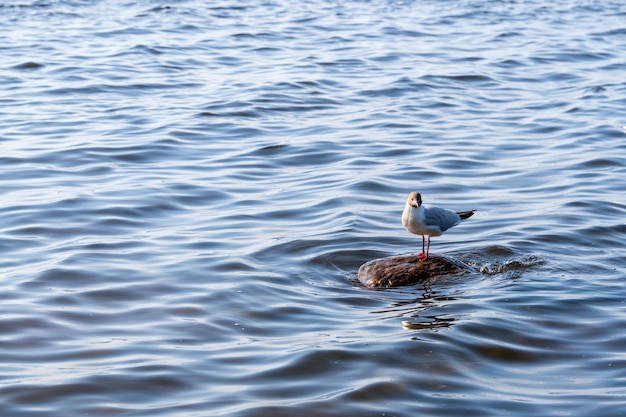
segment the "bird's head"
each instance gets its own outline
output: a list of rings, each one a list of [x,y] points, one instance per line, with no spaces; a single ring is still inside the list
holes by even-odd
[[[420,207],[422,204],[421,194],[417,192],[411,192],[408,197],[407,204],[408,204],[413,207],[416,208]]]

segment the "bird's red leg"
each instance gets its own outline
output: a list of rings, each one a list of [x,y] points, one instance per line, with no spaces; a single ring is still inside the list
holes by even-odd
[[[425,259],[428,259],[429,254],[430,244],[431,243],[430,240],[431,239],[429,235],[428,239],[426,252],[426,256]]]
[[[418,256],[418,258],[422,261],[426,260],[427,258],[427,254],[425,254],[425,238],[423,234],[422,237],[422,251]]]

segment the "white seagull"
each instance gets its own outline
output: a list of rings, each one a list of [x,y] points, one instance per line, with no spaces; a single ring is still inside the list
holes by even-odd
[[[428,206],[422,205],[422,199],[420,193],[416,192],[411,192],[408,197],[402,216],[402,223],[406,229],[412,233],[422,236],[422,252],[418,256],[420,260],[424,261],[428,259],[431,236],[440,236],[448,229],[457,225],[463,220],[469,218],[474,214],[475,210],[459,212],[434,206]],[[425,235],[428,235],[428,243],[425,251]]]

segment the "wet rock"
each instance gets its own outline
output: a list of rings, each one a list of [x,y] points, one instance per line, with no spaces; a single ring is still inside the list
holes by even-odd
[[[463,275],[474,271],[474,269],[468,265],[449,257],[437,255],[430,255],[426,261],[421,261],[417,255],[405,255],[403,256],[395,256],[377,259],[368,262],[362,265],[359,269],[357,275],[358,280],[364,285],[371,288],[378,287],[392,287],[417,284],[430,281],[438,278]]]

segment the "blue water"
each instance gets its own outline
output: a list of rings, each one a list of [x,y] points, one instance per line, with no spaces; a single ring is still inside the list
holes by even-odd
[[[626,197],[626,71],[626,5],[617,1],[303,1],[9,0],[0,4],[0,254],[0,416],[240,416],[542,416],[611,417],[626,415]],[[477,209],[475,216],[433,241],[430,252],[450,255],[481,270],[478,275],[386,290],[363,289],[354,280],[359,266],[371,259],[420,251],[422,239],[404,230],[399,219],[409,191],[420,191],[425,202],[459,210]]]

